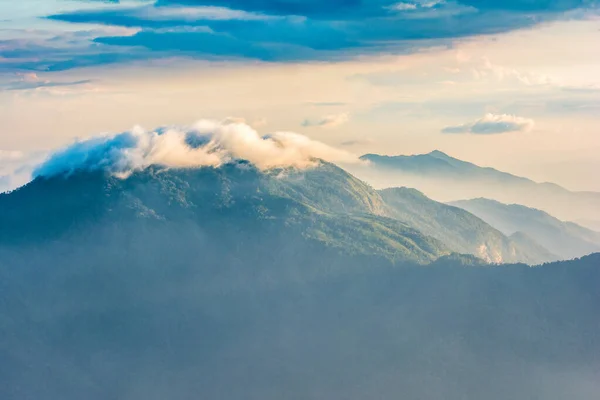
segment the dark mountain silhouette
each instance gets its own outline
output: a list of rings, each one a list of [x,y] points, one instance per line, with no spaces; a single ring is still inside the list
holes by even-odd
[[[395,187],[399,186],[414,187],[436,200],[445,202],[478,197],[490,198],[506,203],[516,203],[543,210],[563,220],[600,220],[600,193],[592,192],[573,192],[552,183],[540,183],[490,168],[480,166],[454,158],[440,151],[434,151],[427,154],[407,156],[388,156],[368,154],[361,157],[364,161],[369,161],[369,165],[351,169],[357,176],[379,187]]]

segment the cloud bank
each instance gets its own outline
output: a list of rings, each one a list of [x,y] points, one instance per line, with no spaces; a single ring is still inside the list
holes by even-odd
[[[482,135],[499,134],[513,132],[527,132],[534,128],[534,122],[532,119],[524,118],[512,115],[504,114],[499,115],[488,113],[483,118],[471,123],[455,126],[449,126],[442,129],[442,133],[453,134],[473,134]]]
[[[56,71],[85,66],[180,56],[204,59],[248,59],[282,62],[314,60],[340,60],[367,54],[415,52],[429,46],[450,46],[454,40],[477,35],[502,33],[560,19],[579,17],[596,12],[599,0],[513,0],[509,1],[487,0],[331,0],[326,2],[314,0],[159,0],[155,2],[115,2],[108,6],[71,9],[48,16],[52,20],[85,26],[101,25],[110,30],[105,33],[98,32],[82,40],[57,42],[53,39],[40,42],[32,39],[0,41],[0,69],[18,70]]]
[[[226,121],[202,120],[189,127],[165,127],[150,131],[137,127],[129,131],[114,135],[96,137],[75,143],[64,149],[53,154],[33,172],[33,177],[47,177],[71,174],[78,171],[103,171],[122,177],[154,165],[173,168],[218,167],[222,164],[236,160],[245,160],[262,170],[285,167],[305,168],[317,165],[319,159],[334,162],[350,163],[359,161],[356,156],[348,152],[336,149],[302,135],[290,132],[277,132],[263,137],[246,123]]]

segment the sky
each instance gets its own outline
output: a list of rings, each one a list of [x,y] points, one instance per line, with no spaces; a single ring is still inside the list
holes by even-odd
[[[127,131],[138,125],[150,129],[167,125],[187,125],[207,119],[244,121],[262,134],[284,131],[295,132],[349,153],[418,154],[438,149],[459,158],[537,180],[555,182],[573,190],[600,190],[600,51],[600,0],[421,0],[417,1],[363,0],[129,0],[113,1],[91,0],[0,0],[0,179],[13,185],[27,179],[27,172],[53,150],[101,133]]]

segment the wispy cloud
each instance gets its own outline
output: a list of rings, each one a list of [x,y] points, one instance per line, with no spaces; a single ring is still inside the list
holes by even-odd
[[[126,37],[140,31],[136,28],[107,26],[94,29],[61,31],[37,29],[9,29],[0,34],[0,72],[44,71],[44,72],[70,69],[82,66],[98,65],[121,61],[129,61],[145,57],[148,54],[141,49],[115,48],[95,44],[94,40],[99,37],[108,38],[113,36]]]
[[[462,59],[458,59],[445,65],[434,64],[418,65],[403,69],[354,75],[347,79],[364,81],[377,86],[410,86],[426,84],[462,84],[469,83],[487,85],[493,84],[507,86],[560,86],[556,79],[548,75],[531,72],[505,66],[493,62],[485,56],[479,59]],[[460,57],[464,57],[463,53]]]
[[[511,132],[527,132],[534,128],[534,120],[506,114],[497,115],[489,113],[482,118],[474,122],[455,126],[449,126],[442,129],[442,133],[453,134],[473,134],[482,135],[499,134]]]
[[[349,113],[341,113],[339,114],[334,114],[315,119],[307,119],[302,122],[302,126],[307,127],[317,127],[330,128],[337,127],[346,123],[349,121]]]
[[[526,85],[546,85],[557,84],[553,78],[547,75],[520,71],[514,68],[509,68],[492,63],[488,58],[484,57],[481,64],[470,69],[471,72],[476,79],[494,79],[500,81],[514,81]]]
[[[3,192],[15,189],[25,184],[30,181],[33,170],[46,156],[46,152],[37,152],[27,153],[19,151],[14,151],[0,150],[0,193]]]
[[[4,84],[0,84],[0,91],[11,91],[34,90],[65,87],[78,86],[84,85],[92,83],[92,80],[62,81],[54,81],[40,78],[36,73],[25,73],[16,75],[20,78]]]
[[[368,138],[362,138],[360,139],[353,139],[344,141],[340,143],[340,146],[346,147],[365,146],[373,145],[376,142],[372,139]]]
[[[388,7],[389,10],[396,11],[400,11],[413,10],[417,9],[417,5],[413,3],[402,2],[398,2],[389,6]]]

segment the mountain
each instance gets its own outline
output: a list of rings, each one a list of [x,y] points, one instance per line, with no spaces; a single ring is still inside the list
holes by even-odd
[[[279,250],[289,251],[296,245],[304,248],[323,247],[323,251],[366,255],[375,254],[392,262],[429,262],[449,252],[443,244],[396,220],[377,213],[382,204],[380,197],[374,190],[337,167],[326,163],[312,171],[279,170],[263,173],[246,163],[233,163],[220,168],[207,168],[183,170],[168,170],[152,168],[134,174],[124,180],[102,173],[79,173],[69,177],[40,178],[12,193],[0,195],[0,243],[2,248],[32,246],[36,252],[45,251],[53,252],[58,243],[68,240],[77,243],[77,248],[100,245],[118,248],[120,240],[150,254],[153,242],[168,243],[175,247],[188,247],[204,257],[218,257],[261,241],[272,242],[269,257],[275,256]],[[323,185],[324,175],[329,181]],[[222,249],[226,242],[230,249]]]
[[[559,259],[533,240],[529,238],[518,237],[508,238],[503,233],[489,225],[481,219],[460,208],[433,201],[415,189],[405,188],[391,188],[379,191],[390,211],[390,215],[409,224],[422,232],[439,240],[444,243],[456,252],[475,255],[490,262],[499,263],[506,263],[520,261],[532,264]]]
[[[245,162],[236,162],[220,168],[205,168],[185,170],[152,168],[134,174],[124,180],[102,173],[77,173],[66,179],[61,176],[40,178],[12,193],[0,195],[0,243],[11,246],[29,245],[40,251],[40,243],[48,244],[45,248],[51,255],[57,242],[66,238],[77,241],[79,249],[102,242],[104,247],[111,247],[120,240],[133,244],[142,238],[145,243],[158,242],[181,248],[193,238],[203,239],[188,246],[205,257],[219,257],[224,236],[232,248],[242,248],[256,241],[272,241],[274,235],[279,242],[275,249],[290,249],[294,246],[321,247],[329,253],[376,255],[390,262],[411,262],[428,263],[449,252],[466,252],[494,262],[525,262],[533,264],[557,258],[537,246],[520,244],[507,238],[478,219],[460,210],[431,200],[422,195],[400,197],[401,192],[380,192],[333,164],[322,162],[319,167],[301,170],[288,168],[262,172]],[[443,218],[444,210],[448,210],[465,224]],[[143,252],[144,244],[135,245]]]
[[[466,210],[484,220],[507,235],[512,235],[518,232],[526,234],[547,248],[566,259],[577,257],[600,251],[600,233],[593,231],[570,222],[563,222],[543,211],[515,204],[508,205],[493,200],[479,199],[456,201],[450,204]]]
[[[335,166],[327,163],[310,170],[282,169],[263,172],[244,162],[232,162],[219,168],[169,169],[150,167],[121,179],[99,171],[78,171],[65,176],[40,177],[17,191],[0,196],[0,398],[4,400],[38,399],[143,400],[204,398],[230,400],[395,398],[399,395],[436,400],[529,398],[588,400],[598,391],[599,352],[600,254],[568,262],[532,267],[523,264],[491,266],[474,256],[452,254],[443,243],[390,216],[390,207],[405,208]],[[435,203],[409,191],[427,211]],[[477,219],[455,208],[468,221]]]
[[[361,157],[368,165],[352,168],[351,173],[380,188],[403,186],[416,188],[435,200],[446,202],[477,197],[491,198],[506,203],[516,203],[543,210],[563,220],[600,220],[600,193],[592,192],[573,192],[552,183],[540,183],[490,168],[480,166],[454,158],[440,151],[435,151],[426,154],[407,156],[385,156],[373,154],[367,154]]]
[[[290,239],[288,232],[278,229],[266,237],[243,244],[222,236],[210,243],[224,250],[219,259],[189,247],[195,244],[206,251],[201,234],[178,245],[192,231],[171,231],[160,239],[169,241],[164,246],[145,230],[128,230],[126,224],[111,232],[123,243],[109,245],[96,229],[86,234],[98,240],[97,247],[73,248],[83,242],[63,236],[53,257],[33,246],[24,248],[19,260],[0,257],[0,398],[7,400],[34,399],[144,400],[201,398],[232,400],[237,399],[326,398],[335,399],[393,398],[400,391],[408,398],[425,398],[435,400],[530,398],[588,400],[597,391],[599,304],[600,255],[533,268],[523,265],[488,267],[467,256],[445,256],[428,267],[404,265],[401,269],[372,255],[330,255],[319,246],[303,247],[296,244],[291,251],[281,251],[278,235]],[[89,220],[78,226],[80,234],[97,224],[102,215],[90,212]],[[217,217],[225,225],[229,224],[227,216]],[[138,211],[148,216],[146,208],[136,207]],[[80,255],[74,264],[73,253]]]

